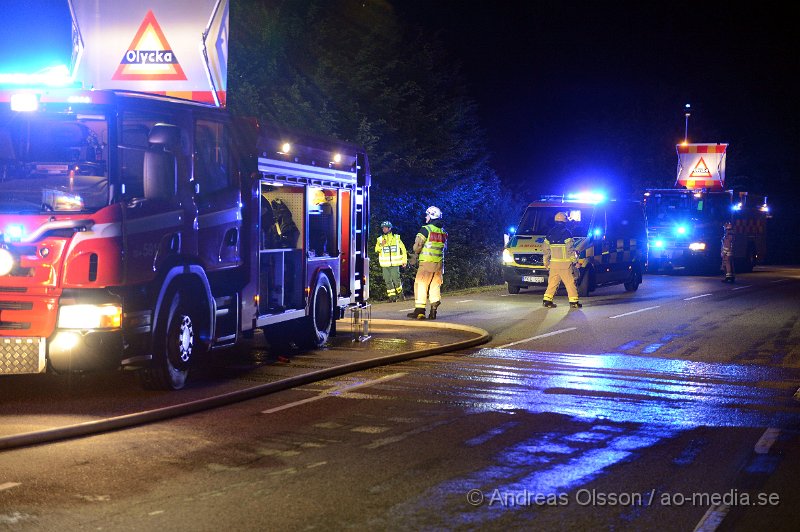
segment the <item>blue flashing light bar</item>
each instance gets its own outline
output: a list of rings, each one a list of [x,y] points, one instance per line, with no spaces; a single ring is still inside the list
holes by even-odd
[[[7,241],[19,241],[23,236],[25,231],[23,226],[19,224],[9,224],[5,229],[4,234]]]
[[[64,87],[79,86],[70,74],[69,69],[64,65],[53,66],[33,73],[0,73],[0,85],[7,85],[21,87]]]
[[[605,194],[597,192],[581,192],[579,193],[571,193],[566,196],[568,200],[585,202],[590,203],[599,203],[604,202],[606,198]]]

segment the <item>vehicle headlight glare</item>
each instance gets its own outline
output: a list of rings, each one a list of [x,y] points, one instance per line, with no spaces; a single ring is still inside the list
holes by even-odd
[[[693,251],[702,251],[706,249],[706,244],[702,242],[694,242],[689,245],[689,249]]]
[[[8,250],[0,248],[0,276],[6,275],[10,273],[14,266],[14,257]]]
[[[58,327],[64,329],[79,329],[83,330],[94,329],[106,329],[119,328],[121,325],[121,316],[122,312],[121,307],[114,305],[100,305],[81,304],[77,305],[64,305],[59,308]]]
[[[502,260],[504,264],[510,264],[514,262],[513,255],[513,253],[508,249],[504,249],[502,255]]]

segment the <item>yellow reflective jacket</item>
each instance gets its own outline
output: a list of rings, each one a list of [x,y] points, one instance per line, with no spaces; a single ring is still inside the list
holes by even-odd
[[[425,262],[442,263],[444,252],[447,246],[447,233],[441,228],[433,224],[424,225],[418,236],[425,237],[425,242],[419,254],[419,262]],[[422,231],[427,231],[427,237]]]
[[[379,263],[381,267],[386,267],[406,265],[407,261],[407,252],[400,236],[391,233],[382,234],[378,237],[375,250],[379,255]]]
[[[544,241],[543,256],[543,262],[545,267],[549,267],[551,262],[558,263],[573,263],[577,261],[577,257],[571,233],[563,224],[556,224],[556,226],[549,232]]]

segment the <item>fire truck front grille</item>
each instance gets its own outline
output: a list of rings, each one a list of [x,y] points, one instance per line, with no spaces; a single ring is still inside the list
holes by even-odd
[[[4,301],[0,301],[0,310],[30,310],[33,308],[33,304],[30,302],[22,302]]]
[[[543,262],[542,255],[532,253],[528,254],[522,253],[514,253],[514,261],[518,264],[532,266],[542,266]]]
[[[25,330],[30,329],[30,322],[6,322],[0,321],[0,330]]]
[[[44,344],[44,339],[36,338],[0,338],[0,375],[41,373],[45,367]]]

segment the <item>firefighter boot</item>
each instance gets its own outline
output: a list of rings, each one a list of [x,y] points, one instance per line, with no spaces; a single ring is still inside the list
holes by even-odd
[[[435,302],[431,304],[431,308],[428,317],[429,320],[435,320],[437,316],[437,310],[440,304],[440,302]]]
[[[582,308],[582,304],[581,303],[576,301],[577,302],[570,302],[569,304],[571,309],[578,308]]]
[[[416,307],[412,313],[407,313],[407,317],[414,319],[425,319],[425,308]]]
[[[543,300],[543,306],[547,308],[554,308],[558,306],[552,301],[548,300]]]

